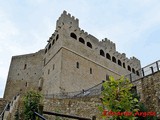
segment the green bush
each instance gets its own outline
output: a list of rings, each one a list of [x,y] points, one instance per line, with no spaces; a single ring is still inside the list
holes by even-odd
[[[103,105],[99,107],[102,113],[104,113],[105,114],[101,116],[106,119],[106,117],[111,120],[133,120],[137,118],[131,113],[138,111],[138,99],[137,98],[133,98],[133,96],[131,92],[132,85],[129,80],[122,77],[118,80],[116,80],[112,77],[110,77],[109,80],[105,81],[103,84],[102,99],[102,103]],[[106,110],[114,113],[118,113],[116,115],[114,114],[110,115],[110,116],[103,112]],[[135,107],[136,105],[137,107]]]
[[[39,104],[40,106],[42,96],[40,95],[41,94],[35,91],[31,91],[27,92],[23,99],[24,107],[24,119],[27,120],[31,120],[29,119],[34,120],[36,119],[34,115],[34,111],[37,112],[39,112]]]

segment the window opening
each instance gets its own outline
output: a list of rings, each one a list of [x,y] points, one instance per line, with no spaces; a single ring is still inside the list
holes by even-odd
[[[55,68],[55,64],[53,64],[53,71]]]
[[[48,51],[51,47],[51,44],[49,44]]]
[[[80,37],[79,40],[79,42],[83,43],[84,45],[85,43],[84,39]]]
[[[56,38],[56,42],[58,40],[59,36],[59,34],[57,34]]]
[[[128,64],[128,70],[131,71],[131,68]]]
[[[107,53],[106,56],[107,59],[111,60],[111,57],[109,53]]]
[[[100,50],[100,55],[103,56],[104,56],[104,51],[102,50]]]
[[[136,70],[136,74],[139,76],[140,75],[138,70],[137,72]]]
[[[91,48],[92,48],[92,44],[89,42],[87,42],[87,46]]]
[[[90,68],[90,74],[92,74],[92,68]]]
[[[125,66],[125,63],[123,63],[123,68],[127,68]]]
[[[76,34],[72,33],[71,32],[70,37],[71,37],[77,40],[77,38]]]
[[[110,75],[106,74],[106,80],[109,80],[109,76]]]
[[[132,71],[135,75],[135,70],[136,69],[132,68]]]
[[[52,45],[54,45],[55,41],[54,39],[52,42]]]
[[[122,66],[122,64],[120,60],[118,60],[118,65]]]
[[[116,63],[116,59],[113,55],[112,60],[115,64]]]
[[[24,71],[27,67],[27,64],[24,65]]]
[[[76,65],[77,68],[79,68],[79,62],[77,62]]]

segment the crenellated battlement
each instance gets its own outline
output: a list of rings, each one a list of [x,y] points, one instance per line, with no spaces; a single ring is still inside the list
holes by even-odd
[[[113,50],[111,51],[116,51],[116,47],[115,43],[114,43],[108,39],[106,38],[104,39],[101,40],[103,41],[99,42],[105,47],[108,49]]]
[[[133,57],[130,58],[130,62],[131,60],[133,64],[134,63],[136,65],[140,65],[140,60],[133,56]]]
[[[106,58],[114,63],[118,64],[119,66],[123,66],[121,67],[130,71],[130,72],[134,72],[141,68],[140,61],[136,58],[135,57],[127,58],[125,53],[120,53],[117,51],[116,50],[116,44],[107,38],[102,39],[102,41],[101,41],[94,36],[88,33],[79,27],[79,20],[73,16],[70,15],[72,14],[65,12],[67,11],[63,11],[63,12],[57,21],[56,29],[54,33],[49,39],[46,47],[46,51],[50,49],[51,47],[51,45],[55,40],[57,36],[57,33],[59,36],[64,35],[73,38],[78,41],[80,45],[82,43],[87,46],[93,49],[91,50]],[[81,38],[84,40],[79,40]],[[77,44],[78,46],[78,43],[76,43]],[[64,39],[63,37],[62,39]]]
[[[88,33],[83,30],[84,29],[79,29],[80,31],[80,35],[82,35],[86,37],[88,36]]]
[[[63,26],[61,25],[68,24],[72,26],[72,27],[79,28],[79,20],[73,16],[70,15],[72,14],[65,12],[67,11],[63,11],[63,12],[57,21],[56,28],[57,29],[59,28],[57,27]]]

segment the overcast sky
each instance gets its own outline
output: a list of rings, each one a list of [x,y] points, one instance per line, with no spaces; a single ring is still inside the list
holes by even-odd
[[[127,57],[131,57],[134,56],[140,60],[142,67],[147,65],[160,59],[159,51],[160,43],[160,1],[158,0],[0,0],[0,59],[0,96],[2,98],[6,82],[11,59],[12,56],[24,54],[37,52],[39,50],[44,48],[47,43],[48,39],[54,31],[56,22],[61,13],[65,10],[70,13],[74,16],[79,19],[80,27],[90,34],[94,35],[96,37],[100,40],[107,38],[116,43],[117,49],[120,53],[126,53]]]

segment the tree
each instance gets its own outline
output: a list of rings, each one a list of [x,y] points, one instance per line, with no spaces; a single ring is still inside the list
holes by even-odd
[[[28,91],[24,97],[23,101],[24,105],[24,119],[27,120],[35,120],[34,111],[37,112],[39,112],[39,104],[40,106],[42,96],[40,95],[41,94],[35,91],[29,91],[29,93]]]
[[[118,80],[116,80],[112,77],[109,77],[109,80],[104,82],[103,84],[102,99],[102,106],[100,106],[100,110],[103,112],[103,118],[109,117],[108,118],[111,120],[134,120],[136,118],[133,113],[139,110],[134,106],[137,106],[138,108],[138,102],[137,98],[133,98],[133,96],[131,92],[132,85],[129,80],[122,77]]]

